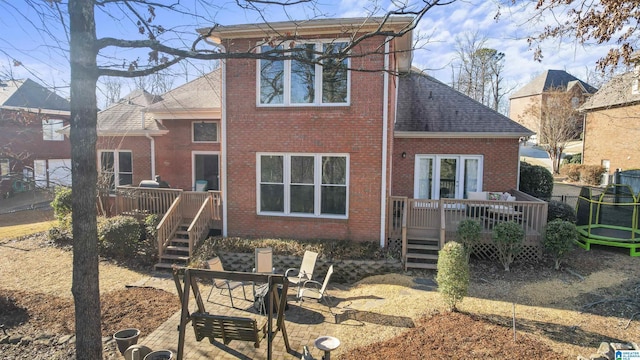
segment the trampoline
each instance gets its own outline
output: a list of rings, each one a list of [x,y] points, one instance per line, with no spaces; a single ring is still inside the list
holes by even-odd
[[[577,219],[576,224],[579,234],[578,245],[589,251],[591,244],[629,248],[631,256],[640,256],[640,231],[638,227],[640,212],[640,199],[634,195],[632,189],[627,185],[610,184],[606,187],[603,193],[594,195],[591,188],[582,187],[576,207],[576,213]]]

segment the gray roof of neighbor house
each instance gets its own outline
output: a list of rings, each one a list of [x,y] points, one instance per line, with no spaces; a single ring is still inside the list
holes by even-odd
[[[640,92],[633,93],[632,89],[634,78],[634,72],[628,72],[614,77],[610,81],[605,84],[580,107],[581,112],[582,111],[615,106],[628,105],[640,102]]]
[[[137,135],[155,132],[163,133],[167,130],[157,121],[144,113],[144,110],[150,105],[160,100],[160,96],[153,95],[143,90],[138,89],[98,113],[98,134],[102,136],[109,135]]]
[[[530,82],[512,94],[509,99],[511,99],[536,95],[558,88],[569,89],[573,86],[578,84],[581,85],[585,92],[591,94],[595,93],[597,89],[563,70],[546,70],[535,78]]]
[[[182,111],[199,110],[219,110],[221,106],[221,99],[222,95],[221,72],[220,68],[211,72],[196,79],[182,85],[162,95],[162,100],[151,104],[148,108],[148,112],[168,112],[170,113]]]
[[[8,109],[22,109],[39,110],[46,113],[52,112],[57,113],[67,113],[71,110],[69,101],[65,99],[32,80],[26,79],[24,80],[0,80],[0,107]]]
[[[434,136],[465,137],[513,137],[532,136],[533,132],[509,118],[461,93],[432,77],[414,70],[407,75],[401,76],[399,82],[397,112],[395,128],[395,135],[408,136],[419,133],[424,136],[430,133]]]

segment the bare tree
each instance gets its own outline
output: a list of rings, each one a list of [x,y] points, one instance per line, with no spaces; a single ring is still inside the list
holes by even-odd
[[[106,77],[102,82],[102,86],[100,87],[104,96],[104,100],[103,109],[116,102],[121,98],[122,83],[121,79],[117,78],[110,77]]]
[[[525,110],[522,116],[528,116],[540,119],[540,128],[539,138],[552,163],[552,168],[554,173],[559,173],[562,156],[568,142],[577,138],[580,131],[580,118],[576,107],[573,100],[575,96],[572,92],[561,89],[552,89],[543,95],[541,103],[532,102]]]
[[[201,28],[203,23],[212,29],[216,26],[212,20],[219,9],[209,1],[195,0],[191,8],[178,1],[169,3],[146,0],[68,0],[65,8],[62,0],[25,0],[26,6],[42,16],[34,20],[26,16],[21,16],[46,38],[54,37],[53,45],[69,59],[71,76],[70,81],[71,115],[70,137],[72,148],[73,195],[73,280],[72,291],[75,305],[76,323],[76,355],[78,359],[102,359],[96,218],[97,172],[96,160],[97,122],[97,108],[96,87],[98,79],[103,76],[134,78],[157,73],[185,59],[216,60],[231,58],[270,59],[301,59],[298,55],[305,49],[273,47],[272,51],[258,52],[251,48],[242,53],[227,53],[204,42],[209,35],[205,32],[198,34],[191,27],[187,30],[182,26],[164,26],[159,19],[180,17],[195,20]],[[340,60],[352,56],[351,51],[364,41],[378,35],[382,43],[376,54],[384,53],[384,43],[412,31],[428,11],[437,6],[450,4],[454,0],[419,0],[404,2],[393,2],[383,11],[380,26],[371,32],[355,28],[341,36],[349,36],[348,44],[335,52],[317,51],[313,61],[320,64],[331,59]],[[315,0],[281,1],[240,0],[237,5],[249,11],[254,11],[268,24],[266,8],[270,6],[280,10],[297,5],[315,11]],[[96,11],[100,12],[101,29],[109,29],[108,21],[117,22],[119,28],[127,28],[132,39],[124,39],[107,36],[98,37],[96,29]],[[393,15],[408,15],[414,17],[409,25],[399,30],[384,26]],[[294,33],[265,36],[265,43],[277,45],[296,39]],[[21,14],[21,9],[7,2],[5,10]],[[56,37],[52,27],[62,28],[67,38]],[[145,62],[139,56],[146,53],[148,57]],[[372,2],[375,10],[381,12],[376,4]],[[134,55],[123,59],[121,54]]]
[[[479,102],[496,110],[500,109],[500,102],[504,95],[502,88],[504,61],[504,53],[498,52],[497,50],[485,47],[487,39],[477,32],[473,33],[468,33],[463,36],[456,39],[457,64],[452,65],[453,71],[453,82],[452,86],[461,92]]]

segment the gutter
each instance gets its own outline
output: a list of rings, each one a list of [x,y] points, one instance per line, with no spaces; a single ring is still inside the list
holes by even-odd
[[[383,84],[383,118],[382,147],[381,178],[381,195],[380,218],[380,247],[384,247],[386,238],[386,192],[387,180],[388,132],[388,111],[389,89],[388,91],[389,81],[389,42],[391,38],[389,36],[385,44],[385,48]]]

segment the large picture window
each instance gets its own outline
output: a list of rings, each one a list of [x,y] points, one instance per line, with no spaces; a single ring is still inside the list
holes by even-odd
[[[295,58],[290,60],[272,60],[264,59],[258,60],[258,86],[259,92],[258,101],[259,105],[297,106],[308,105],[349,105],[349,59],[330,58],[318,62],[314,62],[318,53],[331,54],[337,54],[346,46],[347,42],[334,42],[330,43],[314,42],[291,44],[292,54]],[[275,47],[265,45],[260,47],[260,51],[282,50],[283,46]]]
[[[64,135],[58,131],[63,129],[64,125],[63,120],[55,119],[50,119],[46,120],[42,120],[42,125],[43,141],[64,141]]]
[[[266,215],[279,215],[346,218],[348,206],[348,159],[347,155],[321,154],[278,154],[258,154],[257,158],[258,198],[258,213]]]
[[[467,198],[468,192],[482,191],[483,156],[479,155],[416,155],[414,182],[414,197],[418,199],[428,199],[451,198],[458,199]]]
[[[115,190],[115,186],[130,185],[133,183],[133,178],[132,155],[131,151],[100,151],[100,166],[101,176],[99,181],[111,191]]]

